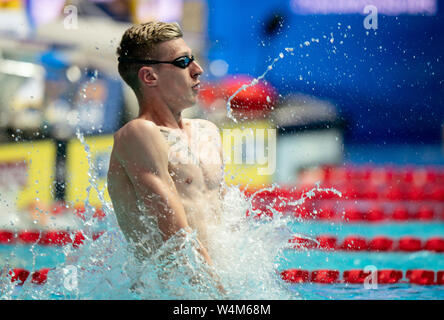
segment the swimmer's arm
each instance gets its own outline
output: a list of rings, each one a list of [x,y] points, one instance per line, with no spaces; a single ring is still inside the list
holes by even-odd
[[[115,144],[116,156],[123,165],[135,189],[138,199],[141,199],[147,208],[152,208],[151,212],[157,215],[158,225],[164,240],[168,239],[182,229],[190,230],[185,211],[172,179],[168,171],[168,148],[162,135],[159,130],[155,125],[143,120],[133,120],[115,138]],[[206,249],[198,240],[200,246],[198,250],[207,263],[211,266],[213,265],[212,261]]]

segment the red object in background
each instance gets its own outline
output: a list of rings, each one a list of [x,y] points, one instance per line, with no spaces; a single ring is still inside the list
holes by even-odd
[[[379,198],[379,189],[377,185],[367,183],[362,186],[362,191],[360,192],[361,196],[361,198],[367,199],[376,200]]]
[[[415,168],[413,167],[409,166],[400,170],[400,175],[401,181],[407,184],[411,184],[414,180],[414,176]]]
[[[294,283],[301,283],[311,281],[316,283],[331,284],[339,282],[339,271],[333,270],[318,270],[312,271],[310,277],[308,276],[310,271],[294,269],[288,269],[280,273],[282,279],[287,282]],[[418,269],[420,270],[408,270],[406,273],[406,277],[410,283],[421,285],[431,285],[435,284],[440,285],[444,285],[444,271],[436,271],[437,277],[435,283],[434,271]],[[394,284],[402,280],[403,274],[402,270],[387,269],[383,270],[377,270],[377,284]],[[343,278],[345,283],[349,283],[360,284],[365,283],[366,278],[372,273],[367,271],[359,270],[348,270],[343,272]]]
[[[318,247],[317,243],[311,239],[304,238],[296,236],[291,239],[289,239],[289,243],[290,243],[294,244],[294,248],[298,248],[313,249]]]
[[[326,235],[324,236],[318,236],[316,240],[319,242],[318,248],[325,250],[335,250],[337,247],[337,238],[333,236],[330,236]]]
[[[63,213],[67,208],[66,207],[66,203],[65,203],[62,201],[61,201],[53,204],[50,209],[50,213],[54,215],[58,215]]]
[[[18,240],[22,243],[26,244],[30,244],[38,242],[40,237],[40,231],[23,231],[18,233]]]
[[[405,221],[409,219],[409,213],[405,207],[403,206],[399,206],[395,208],[392,214],[392,219],[395,220],[401,221]]]
[[[333,169],[333,167],[328,165],[326,165],[322,167],[323,178],[323,182],[325,183],[329,183],[331,180],[331,173]]]
[[[398,283],[402,278],[402,271],[387,269],[389,270],[379,270],[377,271],[377,275],[378,283],[381,284],[391,284]]]
[[[253,209],[255,215],[254,218],[258,219],[264,216],[267,216],[272,218],[274,215],[272,210],[270,209],[276,210],[275,206],[271,205],[266,206],[264,205],[259,207],[254,205],[253,205],[252,209]],[[250,216],[250,210],[248,209],[246,213],[247,216]]]
[[[347,182],[347,171],[346,167],[340,166],[333,166],[335,167],[330,167],[329,174],[329,178],[330,182],[337,184],[341,184]],[[348,183],[348,185],[352,185],[352,183]]]
[[[385,180],[387,184],[390,183],[394,180],[396,172],[395,168],[391,166],[385,166],[387,167],[383,167],[383,169],[385,173]]]
[[[350,251],[362,251],[367,249],[367,244],[366,239],[356,236],[349,236],[344,239],[340,247],[340,249]]]
[[[438,272],[437,273],[437,279],[436,283],[440,285],[444,285],[444,271],[440,271]]]
[[[387,200],[397,201],[402,200],[404,197],[404,195],[401,189],[397,186],[393,185],[389,185],[386,190],[385,193],[385,198],[389,199]]]
[[[358,174],[356,172],[357,168],[349,166],[347,166],[343,169],[345,169],[345,177],[344,177],[347,182],[358,182],[359,179],[356,178],[358,178]]]
[[[427,183],[429,183],[433,184],[437,181],[438,173],[437,169],[429,167],[429,168],[426,169],[426,175]]]
[[[440,202],[444,201],[444,186],[438,185],[434,185],[431,192],[431,199],[436,201],[440,201]]]
[[[93,241],[97,240],[104,232],[105,231],[100,231],[102,232],[96,232],[92,234],[92,237]]]
[[[337,194],[330,190],[314,190],[314,195],[310,196],[310,198],[306,198],[313,201],[320,200],[324,200],[339,199],[339,197]],[[310,188],[306,188],[306,191],[309,190],[315,189],[317,187],[314,185],[312,185],[308,187]],[[327,185],[329,184],[325,184],[321,187],[328,188],[333,186]]]
[[[351,178],[354,180],[359,180],[368,183],[370,180],[373,173],[374,167],[369,165],[363,165],[365,166],[361,166],[354,168],[351,172]]]
[[[301,283],[308,282],[309,280],[309,271],[305,270],[291,269],[289,269],[282,272],[281,273],[281,278],[285,281],[292,283]]]
[[[57,245],[62,246],[72,242],[72,240],[69,233],[65,231],[50,231],[43,233],[42,237],[40,241],[40,244],[47,245]]]
[[[83,204],[76,204],[74,208],[74,212],[76,215],[77,216],[83,220],[85,220],[85,214],[86,210]]]
[[[412,252],[416,251],[420,251],[422,248],[422,241],[418,238],[406,236],[399,239],[398,244],[398,249],[401,251]]]
[[[258,81],[256,84],[249,86],[254,80],[254,78],[244,75],[238,75],[235,77],[226,78],[219,83],[202,83],[200,92],[199,93],[199,98],[203,103],[204,107],[209,107],[218,99],[222,99],[227,102],[229,98],[245,85],[248,87],[238,92],[234,98],[230,102],[230,106],[235,116],[251,117],[254,118],[270,112],[276,103],[278,96],[276,89],[269,84],[263,81]]]
[[[366,272],[363,270],[348,270],[343,272],[343,278],[344,282],[354,284],[360,284],[364,283],[365,279],[371,274],[370,271]]]
[[[106,215],[104,211],[101,207],[96,207],[94,212],[93,217],[98,219],[101,220],[105,218],[106,216]]]
[[[376,206],[372,208],[365,214],[365,220],[369,221],[370,222],[377,222],[381,221],[385,219],[385,214],[382,208],[378,206]]]
[[[43,269],[36,271],[32,274],[32,278],[31,282],[37,284],[42,284],[46,283],[47,279],[47,275],[50,269],[51,268],[43,268]]]
[[[255,212],[254,218],[257,219],[259,219],[263,217],[263,216],[267,216],[272,218],[273,217],[273,213],[270,209],[266,208],[263,208],[262,210],[261,208],[259,212]],[[250,211],[248,208],[246,214],[247,217],[250,216]],[[259,209],[255,208],[254,208],[255,211]]]
[[[354,222],[363,220],[363,214],[361,210],[360,210],[356,207],[352,207],[345,210],[345,215],[344,213],[343,219],[348,222]]]
[[[394,242],[393,240],[387,237],[383,236],[378,236],[369,241],[368,245],[368,249],[371,251],[388,251],[392,250]]]
[[[422,221],[429,221],[434,219],[434,212],[433,208],[427,205],[422,205],[418,210],[415,215],[415,218]]]
[[[418,167],[420,168],[416,168],[413,172],[413,179],[412,184],[416,186],[420,186],[424,187],[427,183],[428,171],[425,167]]]
[[[11,282],[14,282],[19,281],[19,283],[17,284],[21,285],[25,282],[28,277],[30,273],[29,271],[21,268],[15,268],[11,270],[9,270],[8,274],[9,274],[11,278]]]
[[[269,84],[262,81],[258,81],[257,84],[251,86],[239,92],[231,101],[231,108],[234,113],[248,114],[250,112],[259,111],[261,115],[270,111],[271,111],[277,100],[278,95],[276,89]],[[222,87],[223,95],[226,101],[237,91],[244,85],[249,85],[254,79],[248,76],[240,75],[235,78],[228,78],[222,81],[221,85]]]
[[[311,281],[317,283],[325,283],[323,284],[333,283],[337,282],[339,277],[339,271],[335,270],[316,270],[311,273]]]
[[[318,211],[317,218],[320,220],[332,220],[335,218],[336,214],[335,209],[334,211],[333,207],[325,207]]]
[[[0,230],[0,244],[9,244],[15,241],[14,236],[13,232],[12,232],[5,230]]]
[[[436,237],[434,237],[427,240],[425,246],[424,246],[426,250],[430,251],[439,252],[444,252],[444,238]]]
[[[73,243],[73,247],[78,248],[84,242],[85,238],[82,232],[81,231],[77,231],[74,237]]]
[[[357,185],[352,183],[347,183],[344,188],[343,197],[345,199],[349,200],[356,199],[359,197],[359,193],[358,191],[359,189]]]
[[[425,192],[424,187],[420,186],[416,187],[417,186],[411,186],[409,191],[408,192],[408,196],[409,200],[416,201],[424,200],[425,198],[426,193]]]
[[[374,185],[380,186],[384,185],[390,180],[388,177],[387,169],[383,167],[374,167],[371,171],[370,178],[369,182]]]
[[[406,276],[409,280],[410,283],[415,284],[426,285],[430,285],[434,284],[434,271],[419,269],[415,270],[409,270],[406,272]]]
[[[272,209],[280,213],[283,213],[287,210],[291,210],[287,204],[292,199],[292,195],[290,191],[284,188],[278,188],[271,190],[262,190],[257,192],[257,190],[244,190],[246,196],[251,198],[252,209],[255,213],[255,218],[259,218],[263,215],[273,217],[273,213]],[[247,217],[251,214],[249,209],[247,212]],[[297,207],[293,210],[298,211],[300,207]],[[256,192],[258,193],[254,194]]]
[[[214,102],[218,99],[222,99],[223,97],[223,92],[221,83],[202,82],[200,87],[202,88],[199,91],[199,99],[202,103],[203,106],[209,108],[212,104]]]
[[[310,213],[305,206],[305,204],[302,204],[294,209],[293,217],[303,219],[308,219],[312,218],[312,217]]]

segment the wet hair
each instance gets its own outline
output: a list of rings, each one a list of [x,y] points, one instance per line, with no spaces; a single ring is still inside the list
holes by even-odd
[[[156,59],[156,53],[157,44],[166,41],[183,37],[182,31],[178,23],[168,23],[155,21],[148,22],[132,26],[124,32],[119,46],[117,50],[118,57],[127,57],[137,59]],[[137,96],[139,88],[138,72],[142,65],[137,63],[127,62],[118,62],[118,71],[123,80],[132,88]]]

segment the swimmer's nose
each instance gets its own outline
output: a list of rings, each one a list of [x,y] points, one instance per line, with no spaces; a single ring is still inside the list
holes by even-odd
[[[192,68],[190,68],[191,76],[193,79],[197,79],[202,73],[203,75],[203,70],[201,66],[200,66],[196,60],[192,62]]]

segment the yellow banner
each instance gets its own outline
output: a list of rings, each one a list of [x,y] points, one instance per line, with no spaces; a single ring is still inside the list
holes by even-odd
[[[26,1],[24,0],[0,0],[0,10],[5,9],[21,9],[22,7],[22,1]]]
[[[55,177],[55,169],[56,149],[53,141],[35,141],[37,142],[19,143],[15,143],[0,145],[0,188],[4,198],[7,193],[11,204],[15,204],[16,208],[21,210],[33,203],[39,202],[45,206],[53,202],[53,192]]]
[[[106,186],[107,175],[110,156],[113,144],[113,135],[90,137],[85,139],[86,147],[80,141],[76,139],[70,141],[67,146],[66,179],[66,189],[65,200],[69,203],[74,204],[82,204],[87,201],[94,206],[100,206],[103,204],[100,200],[99,193],[103,195],[103,199],[109,203],[110,199]],[[89,154],[86,152],[85,147],[89,148]]]
[[[220,128],[222,138],[225,163],[225,180],[227,184],[237,185],[238,184],[258,187],[268,185],[272,182],[276,161],[276,131],[274,126],[270,121],[256,121],[246,122],[239,124],[234,123],[230,125],[226,125]]]

